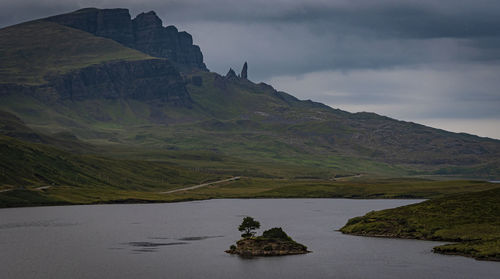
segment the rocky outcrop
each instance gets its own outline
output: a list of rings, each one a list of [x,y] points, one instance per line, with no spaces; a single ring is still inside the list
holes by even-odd
[[[257,237],[253,238],[245,238],[238,241],[236,246],[231,246],[231,248],[224,252],[231,254],[236,254],[244,257],[267,256],[275,256],[294,255],[310,253],[307,249],[307,247],[292,240],[281,239],[275,238],[270,238]]]
[[[303,245],[296,242],[282,230],[282,228],[275,227],[263,232],[262,236],[254,237],[246,237],[243,233],[244,238],[238,241],[236,246],[231,244],[230,250],[224,251],[231,254],[237,254],[244,257],[263,256],[273,256],[292,255],[309,253],[306,246]],[[256,222],[257,224],[256,228],[260,227],[260,223]],[[254,235],[250,232],[246,232],[247,235]],[[241,226],[243,226],[243,222]],[[245,230],[244,226],[243,230]]]
[[[247,62],[245,62],[242,68],[240,75],[237,75],[235,71],[231,68],[230,68],[228,72],[224,77],[228,80],[241,80],[239,79],[247,80],[248,74],[248,67]]]
[[[98,36],[112,39],[127,46],[134,41],[134,35],[132,31],[132,23],[130,19],[130,15],[128,9],[106,9],[86,8],[71,13],[54,16],[44,19],[63,25],[82,30]]]
[[[225,76],[226,79],[237,79],[238,77],[235,72],[231,67],[228,72]]]
[[[247,79],[248,77],[248,72],[247,74],[248,68],[247,62],[245,62],[242,69],[240,77],[244,79]]]
[[[157,57],[165,57],[180,64],[192,66],[205,70],[207,69],[203,61],[203,56],[201,50],[197,45],[193,45],[193,40],[191,35],[186,32],[179,32],[175,26],[171,26],[163,27],[161,19],[152,11],[147,13],[141,13],[132,21],[135,38],[135,43],[134,48],[148,54]]]
[[[70,13],[51,17],[44,19],[46,20],[88,32],[96,35],[114,40],[128,47],[136,49],[155,57],[166,58],[180,65],[203,70],[207,70],[206,66],[203,61],[203,56],[201,50],[197,45],[193,45],[193,41],[191,35],[186,32],[179,32],[175,26],[171,26],[163,27],[161,19],[154,12],[142,13],[132,20],[128,9],[106,9],[86,8]]]
[[[111,99],[126,98],[139,100],[143,101],[156,100],[182,106],[190,106],[192,101],[188,93],[185,88],[185,83],[173,65],[166,60],[157,59],[127,62],[123,61],[94,65],[62,75],[47,77],[50,83],[46,86],[54,89],[60,99],[81,100],[92,98],[104,98]]]

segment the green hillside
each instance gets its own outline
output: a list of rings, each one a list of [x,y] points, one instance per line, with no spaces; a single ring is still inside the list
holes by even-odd
[[[164,163],[143,161],[115,160],[98,156],[73,154],[42,144],[29,143],[5,136],[0,136],[0,152],[2,159],[0,163],[0,190],[14,190],[12,191],[0,192],[0,207],[42,204],[107,202],[123,199],[155,200],[166,199],[158,192],[185,186],[191,186],[211,180],[215,180],[221,176],[191,171]]]
[[[108,67],[87,67],[109,61],[148,61],[151,57],[106,38],[44,20],[37,20],[0,29],[0,109],[14,114],[37,132],[77,136],[82,144],[97,146],[99,154],[114,158],[164,161],[178,163],[186,167],[204,169],[223,174],[283,178],[328,178],[359,173],[374,176],[438,175],[494,179],[500,176],[500,141],[469,135],[448,132],[369,113],[348,113],[316,102],[299,100],[266,84],[257,84],[243,78],[223,76],[201,70],[181,73],[171,65],[163,67],[164,76],[156,76],[158,64],[145,62],[140,65],[114,63]],[[86,15],[70,13],[61,17],[70,20]],[[191,159],[198,153],[218,160]],[[59,76],[48,84],[44,84],[50,76]],[[150,88],[154,88],[147,97],[142,94]],[[97,151],[89,148],[87,152],[92,153]],[[83,151],[75,145],[75,151]]]
[[[500,141],[470,135],[453,133],[370,113],[350,113],[311,101],[303,101],[263,83],[256,83],[240,77],[218,75],[192,65],[204,65],[199,49],[193,45],[188,34],[175,32],[171,45],[190,67],[179,68],[165,59],[160,60],[122,45],[118,42],[45,20],[37,20],[0,29],[0,128],[2,155],[0,187],[9,191],[0,193],[3,198],[17,194],[27,195],[20,199],[4,202],[3,206],[30,204],[30,200],[41,199],[39,203],[89,203],[131,199],[153,201],[231,197],[341,197],[360,198],[439,197],[446,193],[473,192],[492,188],[489,183],[453,179],[464,178],[494,179],[500,176]],[[241,180],[219,186],[165,196],[160,191],[194,185],[202,181],[241,175]],[[63,24],[85,27],[87,12],[112,15],[92,9],[56,17]],[[108,18],[111,27],[101,22],[94,22],[107,37],[113,38],[122,27],[118,18]],[[166,36],[144,43],[145,50],[152,51],[157,43],[169,43]],[[183,38],[187,50],[175,44]],[[454,181],[433,181],[438,177]]]
[[[30,128],[18,117],[10,113],[4,111],[0,111],[0,135],[3,135],[25,141],[36,143],[43,143],[61,149],[78,153],[86,153],[96,151],[95,147],[78,139],[76,136],[66,131],[62,131],[49,135],[39,133]]]
[[[330,178],[336,175],[350,175],[360,173],[379,176],[402,176],[414,174],[426,174],[489,178],[493,179],[500,174],[499,164],[500,145],[499,141],[469,135],[452,133],[415,124],[367,113],[355,114],[333,109],[318,103],[298,100],[289,95],[262,84],[255,84],[245,80],[226,80],[217,74],[200,72],[184,78],[189,81],[193,76],[200,76],[204,82],[200,87],[188,82],[187,88],[193,102],[192,107],[188,108],[128,99],[109,99],[99,98],[77,101],[60,100],[56,103],[42,102],[35,97],[11,95],[3,97],[0,108],[16,114],[33,128],[50,134],[67,131],[92,144],[105,147],[103,155],[124,159],[173,160],[188,167],[226,170],[227,174],[284,177]],[[223,160],[191,160],[191,155],[196,153],[209,154],[213,157],[229,159],[226,165]]]
[[[377,236],[434,240],[456,242],[458,243],[444,245],[433,248],[436,253],[457,254],[481,259],[494,260],[500,260],[500,189],[497,185],[495,189],[474,193],[458,194],[430,200],[418,204],[380,211],[371,212],[362,217],[351,218],[341,230],[344,233],[367,236]]]
[[[136,50],[125,47],[112,40],[95,36],[89,33],[50,22],[41,20],[36,20],[0,29],[0,83],[11,83],[31,85],[45,84],[44,76],[49,75],[56,75],[91,65],[112,61],[130,61],[148,59],[153,58]]]

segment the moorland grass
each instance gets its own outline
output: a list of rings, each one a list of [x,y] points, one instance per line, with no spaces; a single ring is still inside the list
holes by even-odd
[[[435,252],[447,254],[456,254],[484,260],[500,260],[500,187],[478,192],[454,194],[416,204],[386,210],[369,212],[366,216],[351,218],[341,230],[343,233],[367,236],[376,236],[446,241],[456,242],[457,243],[442,245],[434,248]]]

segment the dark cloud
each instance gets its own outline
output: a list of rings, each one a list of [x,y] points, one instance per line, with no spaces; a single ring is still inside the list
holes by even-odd
[[[176,23],[183,22],[227,22],[237,24],[301,24],[309,25],[317,32],[333,32],[339,33],[359,32],[373,36],[405,38],[432,38],[451,37],[455,38],[490,37],[500,35],[500,2],[493,0],[472,0],[468,1],[452,0],[431,1],[427,0],[415,1],[388,0],[377,1],[367,0],[333,1],[311,0],[279,0],[275,1],[253,0],[249,1],[219,0],[206,1],[200,0],[184,0],[180,1],[150,0],[141,1],[119,0],[4,0],[1,5],[0,25],[13,24],[31,17],[41,17],[84,7],[93,6],[105,8],[114,7],[128,7],[134,14],[147,10],[154,10]]]
[[[22,0],[14,1],[4,0],[0,2],[0,28],[3,27],[31,20],[59,13],[68,12],[78,7],[75,3],[63,1],[38,1]]]
[[[376,1],[367,0],[363,1],[245,1],[212,1],[201,9],[199,1],[184,1],[180,3],[172,4],[172,11],[179,11],[181,16],[187,10],[192,10],[190,21],[227,22],[280,24],[284,23],[305,24],[311,25],[317,32],[328,32],[335,31],[336,33],[361,32],[374,36],[406,38],[432,38],[449,37],[462,38],[492,36],[500,36],[500,3],[492,1]],[[173,16],[177,19],[183,19]]]

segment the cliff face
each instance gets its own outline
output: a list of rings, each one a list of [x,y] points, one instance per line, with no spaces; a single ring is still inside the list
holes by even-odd
[[[166,58],[180,65],[203,70],[207,70],[206,66],[203,61],[203,56],[201,50],[197,45],[193,45],[193,41],[191,35],[186,32],[180,32],[173,26],[163,27],[161,19],[153,12],[142,13],[132,20],[128,10],[126,9],[105,9],[87,8],[70,13],[46,18],[45,20],[53,22],[88,32],[98,36],[108,38],[116,41],[128,47],[136,49],[152,56]]]
[[[36,86],[12,84],[0,84],[0,97],[12,94],[23,94],[33,96],[42,101],[70,100],[75,101],[98,98],[113,99],[133,99],[143,101],[154,101],[186,107],[191,107],[192,100],[185,87],[186,83],[177,70],[169,61],[160,59],[112,62],[93,65],[61,75],[45,76],[48,83]]]
[[[48,87],[53,88],[61,99],[82,100],[92,98],[105,98],[110,99],[127,98],[145,101],[154,100],[171,103],[176,105],[189,106],[191,103],[191,99],[185,88],[185,83],[173,65],[166,60],[156,59],[151,60],[143,60],[128,62],[116,62],[100,64],[91,66],[62,75],[51,77],[46,77],[49,81]]]
[[[191,35],[186,32],[179,32],[175,26],[163,27],[160,18],[153,12],[139,14],[133,21],[132,20],[135,39],[135,43],[134,48],[148,54],[157,57],[164,57],[183,65],[193,66],[206,71],[206,67],[203,61],[203,56],[201,50],[197,45],[193,45],[193,40]]]

